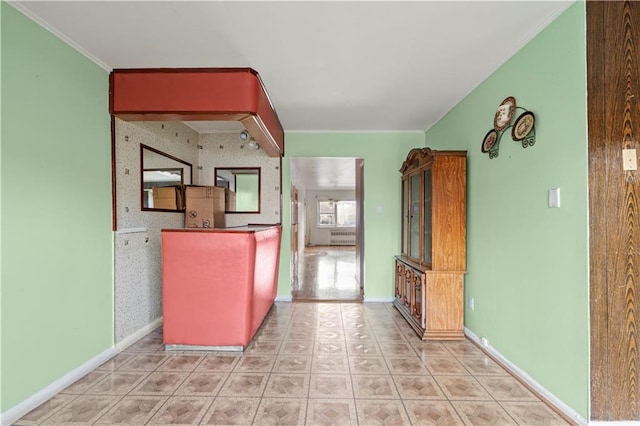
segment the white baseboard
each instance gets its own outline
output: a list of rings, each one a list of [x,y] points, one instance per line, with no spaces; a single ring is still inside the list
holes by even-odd
[[[394,297],[366,297],[365,295],[363,302],[368,303],[390,303],[394,301]]]
[[[275,298],[275,302],[292,302],[292,298],[289,294],[289,296],[278,296]]]
[[[496,359],[514,375],[520,379],[534,390],[557,409],[563,413],[567,418],[571,419],[580,425],[592,425],[578,413],[549,391],[536,381],[524,371],[507,359],[490,345],[485,339],[481,338],[465,327],[464,331],[466,336],[481,347]]]
[[[143,337],[160,326],[164,320],[162,316],[151,323],[128,336],[121,341],[115,344],[115,348],[118,353],[130,346]]]
[[[590,426],[636,426],[640,425],[640,421],[591,421],[587,424]]]
[[[126,338],[117,344],[101,353],[63,376],[29,397],[17,405],[0,414],[0,426],[10,425],[60,392],[131,345],[162,324],[162,317],[161,317]]]

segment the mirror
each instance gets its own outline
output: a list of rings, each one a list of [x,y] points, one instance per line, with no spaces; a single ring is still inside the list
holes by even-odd
[[[141,211],[183,211],[184,207],[182,185],[190,185],[192,181],[192,165],[175,157],[151,147],[141,144],[140,156],[141,160]]]
[[[260,213],[260,167],[236,167],[234,168],[215,168],[215,176],[216,186],[225,188],[225,213]]]

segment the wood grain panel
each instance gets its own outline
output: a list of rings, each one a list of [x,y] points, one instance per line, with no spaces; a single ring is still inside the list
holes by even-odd
[[[447,334],[453,333],[459,338],[463,328],[463,275],[459,273],[452,273],[434,272],[426,271],[426,303],[429,308],[426,312],[426,317],[428,332],[432,334]]]
[[[638,205],[640,194],[638,171],[623,171],[622,166],[622,150],[626,148],[640,150],[640,65],[637,48],[640,41],[640,2],[596,2],[587,4],[588,37],[589,125],[590,238],[591,273],[592,358],[592,419],[605,420],[636,420],[640,418],[640,407],[637,387],[640,380],[638,368],[637,300],[640,262],[640,225],[638,221]]]
[[[433,205],[439,207],[432,209],[433,223],[440,224],[433,227],[433,247],[439,248],[433,252],[433,269],[462,271],[466,269],[466,198],[465,194],[466,188],[466,158],[457,156],[439,157],[433,166],[433,185],[440,185],[440,188],[433,188]]]

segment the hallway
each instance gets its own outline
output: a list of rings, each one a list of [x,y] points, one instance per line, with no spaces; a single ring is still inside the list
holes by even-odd
[[[345,301],[349,302],[362,301],[363,295],[356,278],[356,263],[355,246],[310,246],[305,248],[302,255],[299,259],[298,282],[294,281],[292,289],[292,297],[294,301]]]
[[[291,303],[277,302],[269,313],[254,339],[245,352],[164,352],[160,327],[16,422],[16,425],[64,424],[89,425],[97,424],[150,425],[177,424],[242,425],[417,425],[452,424],[555,425],[568,424],[521,384],[470,342],[425,342],[420,340],[395,309],[389,303]]]

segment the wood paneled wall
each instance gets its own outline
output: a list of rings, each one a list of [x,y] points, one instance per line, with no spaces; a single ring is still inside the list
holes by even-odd
[[[626,1],[588,1],[587,6],[587,49],[589,168],[591,335],[591,420],[640,420],[639,388],[640,382],[638,319],[640,312],[639,296],[640,244],[640,171],[624,171],[622,165],[622,149],[640,149],[640,2]]]

